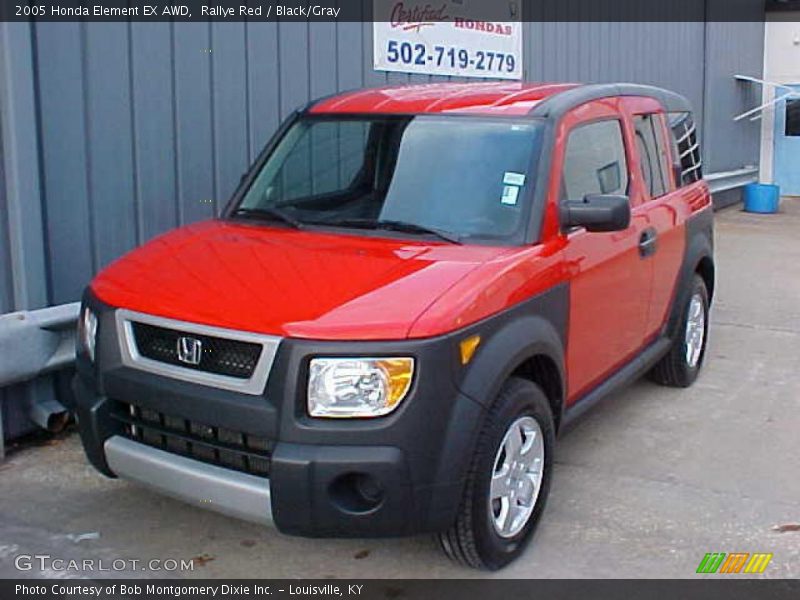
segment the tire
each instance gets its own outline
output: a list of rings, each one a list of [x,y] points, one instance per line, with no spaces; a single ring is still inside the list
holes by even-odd
[[[446,555],[457,563],[476,569],[498,570],[520,555],[530,541],[546,504],[551,481],[555,435],[553,416],[546,396],[536,384],[524,379],[512,377],[503,386],[487,416],[479,437],[456,520],[449,530],[437,536]],[[498,461],[508,468],[506,472],[517,479],[497,478],[514,483],[506,488],[518,494],[514,506],[520,517],[515,520],[508,517],[514,514],[509,508],[505,522],[507,529],[503,534],[497,529],[498,511],[502,513],[502,500],[490,500],[490,492],[500,488],[492,488],[492,479]],[[538,461],[540,477],[529,474],[538,469],[526,470],[522,463],[537,458],[540,446],[545,454]],[[506,448],[513,448],[514,440],[522,440],[519,453],[529,446],[525,454],[506,453]],[[520,470],[514,472],[505,461],[511,455],[520,456],[517,466]],[[538,478],[538,487],[530,483]]]
[[[670,351],[654,366],[649,375],[652,380],[662,385],[673,387],[688,387],[695,381],[702,367],[705,356],[708,338],[709,320],[709,301],[708,292],[704,281],[699,275],[695,274],[692,281],[689,293],[684,297],[678,329]],[[703,332],[696,358],[692,360],[693,354],[689,350],[690,345],[688,329],[690,320],[690,314],[693,310],[693,302],[699,301],[702,311],[703,326],[698,330]],[[697,327],[693,329],[698,332]]]

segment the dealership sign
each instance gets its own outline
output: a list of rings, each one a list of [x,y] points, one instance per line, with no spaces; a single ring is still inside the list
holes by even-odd
[[[444,0],[429,2],[422,0],[374,0],[373,33],[374,69],[379,70],[438,75],[446,75],[487,78],[522,79],[522,25],[519,4],[515,2],[491,2],[491,10],[487,12],[485,0]]]

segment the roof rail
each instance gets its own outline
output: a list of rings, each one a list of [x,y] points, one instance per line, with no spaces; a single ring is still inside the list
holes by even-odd
[[[618,96],[642,96],[654,98],[660,102],[668,112],[692,112],[691,103],[684,96],[668,90],[654,86],[628,83],[621,83],[617,84],[589,84],[577,87],[554,95],[544,100],[531,110],[530,116],[548,118],[558,118],[570,110],[589,101]]]

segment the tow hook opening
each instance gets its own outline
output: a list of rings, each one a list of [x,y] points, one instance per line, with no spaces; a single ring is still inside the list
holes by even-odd
[[[349,473],[339,476],[330,483],[329,494],[332,501],[339,509],[350,513],[363,514],[376,510],[384,501],[385,493],[380,481],[371,475],[364,473]]]

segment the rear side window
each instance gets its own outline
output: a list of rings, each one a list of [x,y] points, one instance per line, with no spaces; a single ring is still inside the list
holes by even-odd
[[[634,116],[635,133],[640,165],[645,182],[651,198],[660,197],[668,191],[669,176],[665,166],[664,156],[668,156],[668,150],[662,133],[661,124],[656,114]]]
[[[564,192],[567,200],[581,200],[588,194],[626,194],[628,186],[628,172],[621,123],[617,120],[606,120],[579,126],[570,132],[566,147],[563,174]]]
[[[673,135],[673,151],[675,163],[679,165],[681,171],[678,185],[687,185],[702,179],[702,164],[699,143],[697,139],[696,127],[691,113],[683,112],[679,113],[669,113],[670,128]]]

